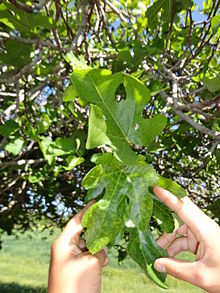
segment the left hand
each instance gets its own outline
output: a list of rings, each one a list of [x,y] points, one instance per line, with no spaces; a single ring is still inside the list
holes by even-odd
[[[71,220],[68,223],[58,238],[53,243],[51,247],[51,255],[48,286],[48,293],[98,293],[101,289],[101,274],[102,268],[108,264],[108,260],[107,249],[103,249],[99,252],[93,255],[86,249],[85,241],[79,237],[82,232],[81,220],[86,211],[93,203],[90,202],[86,207]]]

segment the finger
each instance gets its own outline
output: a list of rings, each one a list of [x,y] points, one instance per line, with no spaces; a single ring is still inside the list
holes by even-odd
[[[85,207],[68,222],[63,231],[61,235],[61,236],[64,240],[65,237],[65,241],[69,241],[70,243],[74,243],[77,245],[79,245],[79,241],[80,235],[82,232],[83,228],[81,224],[82,217],[89,208],[90,206],[94,204],[95,201],[90,201]]]
[[[167,249],[167,251],[170,256],[170,257],[174,257],[176,255],[180,252],[182,251],[186,251],[190,250],[190,248],[188,244],[188,241],[186,237],[180,237],[182,238],[178,238],[171,243],[171,244]]]
[[[176,239],[176,231],[173,231],[175,232],[169,234],[164,232],[157,240],[157,244],[162,248],[164,248]]]
[[[81,222],[79,223],[81,223],[83,217],[86,212],[95,202],[95,200],[90,200],[92,201],[89,201],[85,207],[76,215],[78,218],[77,220]]]
[[[107,266],[108,264],[108,251],[107,247],[104,247],[103,249],[94,255],[98,260],[101,267]]]
[[[154,262],[154,266],[157,271],[162,272],[166,272],[176,278],[181,279],[196,285],[198,281],[197,279],[198,265],[196,262],[185,262],[178,260],[170,258],[160,258],[162,259],[158,259]]]
[[[79,248],[81,249],[85,249],[86,245],[85,240],[84,239],[80,239],[79,242]]]
[[[189,199],[185,198],[181,200],[179,199],[168,191],[161,188],[157,186],[154,187],[154,192],[158,198],[162,201],[180,217],[186,225],[188,225],[191,229],[196,235],[200,239],[201,239],[201,235],[204,225],[206,221],[206,217],[204,213],[197,207],[193,205]]]
[[[87,246],[86,248],[86,243],[84,239],[80,239],[79,242],[79,248],[80,248],[82,252],[84,252],[88,251]]]
[[[181,226],[181,227],[176,230],[176,234],[181,236],[185,236],[187,233],[187,225],[185,224]]]

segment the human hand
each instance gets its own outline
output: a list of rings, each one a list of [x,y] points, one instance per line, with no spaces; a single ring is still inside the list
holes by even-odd
[[[185,224],[171,234],[164,233],[157,241],[158,245],[166,249],[171,258],[160,258],[155,261],[154,266],[157,271],[165,272],[177,278],[184,280],[204,289],[209,292],[216,293],[220,293],[220,227],[211,219],[207,216],[188,198],[179,199],[167,191],[157,186],[154,188],[154,192],[160,200],[164,203],[180,217]],[[182,251],[190,251],[196,255],[196,262],[186,262],[174,259],[174,256]]]
[[[53,243],[51,249],[51,255],[48,285],[48,293],[98,293],[101,289],[101,274],[102,268],[108,264],[107,249],[104,249],[94,255],[91,255],[86,248],[84,240],[79,238],[82,231],[81,221],[83,216],[86,211],[93,203],[89,203],[86,207],[71,220],[68,223],[58,238]]]

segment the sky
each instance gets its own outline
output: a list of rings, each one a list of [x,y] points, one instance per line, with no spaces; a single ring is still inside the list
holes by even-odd
[[[192,13],[193,17],[193,18],[195,21],[196,22],[201,21],[206,19],[206,16],[203,15],[199,13],[199,9],[198,9]],[[202,8],[203,6],[203,0],[194,0],[198,7]]]

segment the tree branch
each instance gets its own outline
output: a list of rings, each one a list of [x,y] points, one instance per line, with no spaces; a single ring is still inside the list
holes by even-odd
[[[59,50],[59,48],[55,45],[48,39],[49,40],[32,39],[26,39],[24,38],[11,35],[5,32],[0,32],[0,38],[8,40],[7,39],[13,40],[27,44],[31,44],[43,47],[53,48],[51,49]]]
[[[114,13],[116,13],[123,22],[128,23],[129,18],[130,19],[129,15],[124,16],[124,14],[115,7],[110,1],[106,0],[103,1],[111,8]]]
[[[220,138],[220,133],[216,131],[214,131],[206,127],[201,125],[201,124],[196,123],[193,119],[188,116],[187,116],[172,103],[169,102],[170,97],[163,91],[160,91],[160,93],[162,97],[167,104],[169,106],[170,106],[173,111],[180,117],[185,121],[195,128],[195,129],[199,131],[203,134],[205,134],[211,137],[216,140],[219,140]],[[173,100],[172,97],[171,99]]]
[[[169,30],[166,41],[166,43],[163,55],[165,56],[165,54],[167,50],[170,37],[170,36],[172,32],[174,19],[175,13],[175,8],[176,0],[173,0],[173,4],[171,18]]]
[[[26,4],[19,1],[13,0],[9,0],[9,2],[11,2],[16,8],[26,11],[26,12],[31,13],[35,11],[35,10],[39,10],[43,8],[44,5],[48,2],[50,1],[48,0],[40,0],[38,4],[37,5],[33,5],[31,6]]]
[[[1,79],[1,75],[0,77],[0,81],[3,83],[9,84],[16,83],[19,79],[23,77],[24,75],[29,74],[35,69],[36,64],[37,64],[42,61],[42,53],[40,49],[38,57],[33,61],[27,64],[17,73],[12,77],[10,78]]]

